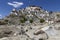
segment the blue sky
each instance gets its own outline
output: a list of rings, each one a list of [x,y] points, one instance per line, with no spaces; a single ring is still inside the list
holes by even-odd
[[[5,16],[9,14],[12,10],[14,8],[18,9],[23,8],[27,7],[25,6],[33,5],[40,6],[44,9],[48,10],[49,11],[60,11],[60,0],[0,0],[0,18]],[[16,5],[17,2],[18,5]]]

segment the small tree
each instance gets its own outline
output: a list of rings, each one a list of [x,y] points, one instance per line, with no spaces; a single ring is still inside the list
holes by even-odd
[[[40,23],[42,23],[46,21],[44,19],[40,19]]]

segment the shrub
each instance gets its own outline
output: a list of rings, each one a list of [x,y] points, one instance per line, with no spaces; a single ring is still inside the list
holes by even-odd
[[[8,22],[7,18],[6,20],[3,21]]]
[[[40,19],[40,23],[42,23],[46,21],[44,19]]]
[[[21,23],[25,23],[26,20],[27,22],[27,18],[24,17],[26,16],[22,16],[22,18],[20,20]]]
[[[33,19],[28,20],[31,22],[29,23],[33,23]]]
[[[55,16],[60,17],[60,15],[58,14]]]
[[[25,20],[23,19],[20,20],[21,23],[25,23]]]
[[[27,18],[24,17],[23,19],[26,21],[27,21]]]

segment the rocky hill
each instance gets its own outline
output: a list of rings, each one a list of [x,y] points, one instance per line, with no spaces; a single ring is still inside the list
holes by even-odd
[[[54,12],[45,10],[41,7],[35,6],[31,6],[21,9],[18,10],[14,9],[10,12],[10,14],[2,19],[0,19],[0,40],[57,40],[58,39],[59,40],[58,37],[60,37],[60,24],[59,26],[60,20],[60,12]],[[56,37],[57,37],[58,38],[56,38]]]
[[[3,20],[8,23],[5,24],[14,24],[12,25],[18,24],[16,25],[24,24],[37,23],[42,23],[47,21],[49,17],[50,14],[51,13],[47,11],[42,9],[41,7],[35,6],[30,6],[19,10],[13,9],[11,13],[10,11],[10,14],[3,19]]]

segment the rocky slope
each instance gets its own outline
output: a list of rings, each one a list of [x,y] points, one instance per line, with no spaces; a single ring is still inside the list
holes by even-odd
[[[11,14],[4,18],[4,21],[7,21],[9,25],[10,24],[15,24],[19,25],[19,24],[23,23],[27,24],[36,22],[34,23],[40,23],[40,20],[43,20],[45,22],[46,19],[47,21],[49,17],[49,13],[51,13],[47,11],[42,9],[41,7],[35,6],[29,6],[31,7],[26,7],[24,10],[24,8],[19,10],[13,9],[11,13],[9,13]],[[43,22],[42,21],[42,23],[43,23]]]
[[[50,11],[52,12],[50,12],[41,8],[42,7],[34,6],[30,6],[19,10],[13,9],[11,13],[9,15],[2,19],[0,19],[0,40],[57,40],[58,39],[59,40],[57,37],[60,37],[60,31],[59,33],[60,29],[60,24],[59,26],[60,20],[60,13],[56,12],[58,13],[54,12]],[[53,34],[53,32],[54,32],[54,33]],[[55,37],[56,35],[56,38]]]

